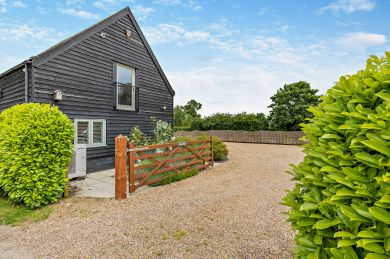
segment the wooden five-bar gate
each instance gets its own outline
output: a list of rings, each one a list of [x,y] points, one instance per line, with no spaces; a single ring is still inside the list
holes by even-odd
[[[212,139],[187,141],[187,142],[161,144],[145,146],[136,146],[124,136],[119,136],[115,138],[115,199],[126,199],[126,195],[127,179],[130,194],[142,186],[156,184],[165,178],[180,174],[184,174],[203,169],[214,164]]]

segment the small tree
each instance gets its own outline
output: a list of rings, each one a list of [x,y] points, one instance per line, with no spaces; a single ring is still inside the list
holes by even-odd
[[[299,124],[301,124],[306,118],[310,118],[313,116],[306,110],[311,106],[318,105],[320,98],[317,94],[318,90],[310,88],[310,84],[304,81],[300,81],[292,84],[285,84],[284,87],[279,89],[276,94],[271,97],[272,103],[269,107],[271,109],[269,117],[269,126],[270,130],[293,131],[301,130]]]
[[[175,106],[174,111],[174,126],[175,130],[187,130],[200,129],[200,127],[201,115],[197,112],[201,109],[202,105],[202,104],[194,100],[189,100],[186,105],[182,106]]]

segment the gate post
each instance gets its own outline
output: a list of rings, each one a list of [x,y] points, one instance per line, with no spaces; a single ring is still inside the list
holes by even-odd
[[[211,155],[210,153],[211,157],[211,165],[214,166],[214,157],[213,150],[214,152],[213,143],[212,137],[210,134],[210,147]]]
[[[133,142],[130,142],[129,145],[130,152],[129,153],[129,192],[131,193],[135,192],[135,157],[135,153],[131,151],[133,150],[135,146]]]
[[[125,136],[120,135],[115,138],[115,199],[118,200],[126,199],[126,182],[127,168],[126,164],[127,152],[127,137]]]

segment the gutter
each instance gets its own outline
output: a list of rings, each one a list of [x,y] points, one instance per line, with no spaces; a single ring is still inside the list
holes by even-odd
[[[0,78],[2,78],[2,77],[7,75],[12,72],[13,72],[23,67],[25,63],[26,65],[27,61],[28,60],[24,61],[15,66],[0,74]]]

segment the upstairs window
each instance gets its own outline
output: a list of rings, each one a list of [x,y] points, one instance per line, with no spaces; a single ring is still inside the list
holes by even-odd
[[[136,107],[135,106],[135,102],[136,98],[135,97],[136,93],[135,82],[135,69],[131,67],[124,65],[120,64],[116,64],[116,108],[120,110],[130,110],[134,111]]]

